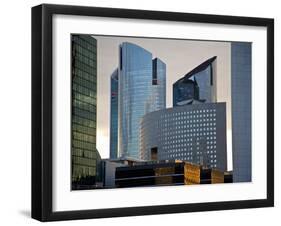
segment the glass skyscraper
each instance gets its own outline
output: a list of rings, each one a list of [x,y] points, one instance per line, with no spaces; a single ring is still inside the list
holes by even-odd
[[[100,158],[96,148],[96,113],[97,101],[96,97],[97,91],[97,40],[87,35],[72,35],[72,111],[72,182],[78,184],[82,181],[88,180],[87,183],[94,184],[96,180],[97,170],[97,162]]]
[[[233,145],[232,149],[233,153],[233,182],[250,182],[252,177],[251,176],[251,108],[251,43],[233,42],[231,45],[231,87],[232,109],[232,137]]]
[[[199,65],[189,72],[182,78],[173,84],[173,108],[163,109],[149,113],[142,117],[140,133],[140,156],[142,160],[170,160],[172,159],[183,160],[202,165],[206,167],[215,168],[225,171],[227,169],[226,124],[226,103],[217,103],[216,98],[216,55]]]
[[[216,102],[216,55],[202,63],[198,66],[192,70],[183,77],[173,84],[173,106],[180,106],[188,104],[199,103],[212,103]]]
[[[140,46],[131,43],[125,42],[120,45],[119,70],[119,80],[118,99],[119,103],[118,110],[118,157],[126,157],[139,158],[139,137],[140,121],[142,116],[149,112],[165,108],[166,102],[165,98],[166,94],[166,71],[165,64],[158,58],[152,60],[152,54]]]
[[[111,78],[111,98],[110,117],[110,159],[116,159],[118,156],[118,69],[116,69],[112,74],[110,78]]]
[[[215,168],[225,171],[227,169],[226,124],[226,103],[217,103],[216,92],[216,55],[199,65],[189,72],[182,78],[173,84],[173,108],[163,109],[151,112],[142,117],[140,131],[140,158],[143,160],[169,160],[173,159],[189,161],[189,162],[199,164],[206,167]]]

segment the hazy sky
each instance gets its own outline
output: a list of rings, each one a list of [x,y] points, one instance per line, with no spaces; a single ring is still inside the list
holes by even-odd
[[[130,42],[139,45],[152,53],[153,57],[157,57],[166,63],[166,107],[172,107],[172,87],[173,83],[204,61],[214,56],[217,56],[217,94],[218,102],[227,102],[227,121],[228,135],[231,130],[231,92],[230,88],[231,64],[231,55],[230,42],[221,42],[182,40],[158,39],[105,36],[92,36],[97,39],[97,72],[98,76],[97,81],[97,148],[102,158],[108,158],[109,156],[110,100],[110,77],[115,68],[118,66],[118,46],[123,42]],[[231,155],[231,150],[230,139],[228,139],[228,159]],[[232,165],[229,159],[228,163]]]

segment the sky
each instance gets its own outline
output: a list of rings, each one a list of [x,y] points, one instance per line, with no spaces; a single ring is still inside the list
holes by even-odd
[[[204,61],[214,56],[217,56],[217,102],[226,102],[227,108],[227,144],[228,166],[228,170],[232,170],[232,152],[231,129],[231,56],[230,42],[201,41],[191,40],[158,39],[146,38],[107,36],[92,35],[97,41],[97,148],[102,158],[109,158],[110,110],[110,77],[112,73],[118,66],[118,47],[123,42],[130,42],[140,46],[152,53],[153,57],[159,57],[166,65],[166,107],[172,107],[172,87],[173,83]]]

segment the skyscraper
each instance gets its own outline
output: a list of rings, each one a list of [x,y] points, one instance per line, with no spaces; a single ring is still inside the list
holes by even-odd
[[[165,65],[159,58],[152,60],[152,54],[143,48],[131,43],[125,42],[120,45],[119,70],[118,109],[118,145],[119,157],[126,157],[139,158],[139,130],[141,117],[149,112],[165,108],[166,82],[166,70]]]
[[[140,157],[144,160],[161,160],[174,159],[183,160],[224,171],[227,169],[226,124],[226,103],[217,103],[216,98],[216,57],[212,57],[193,69],[182,78],[173,84],[173,108],[163,109],[149,113],[142,117],[140,131]]]
[[[173,84],[173,107],[178,106],[195,103],[212,103],[216,102],[216,56],[215,56],[205,61],[186,74],[183,78],[179,79],[176,83]]]
[[[72,131],[72,183],[79,183],[79,181],[87,180],[92,184],[94,184],[96,180],[97,170],[97,162],[99,158],[99,155],[96,149],[96,110],[97,102],[96,98],[97,82],[97,40],[87,35],[72,35]]]
[[[110,78],[111,78],[111,98],[110,117],[110,158],[112,159],[116,159],[118,155],[118,69],[116,69],[112,74]]]
[[[245,43],[231,42],[231,87],[232,109],[232,136],[233,145],[232,149],[233,153],[233,182],[247,182],[251,181],[251,135],[251,43]]]

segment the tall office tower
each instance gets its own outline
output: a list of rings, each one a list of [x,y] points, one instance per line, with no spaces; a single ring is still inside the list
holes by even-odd
[[[202,165],[207,167],[219,169],[223,171],[227,170],[226,125],[226,103],[216,103],[216,57],[212,57],[193,69],[173,85],[173,108],[164,109],[149,113],[142,117],[140,132],[140,156],[142,160],[166,160],[174,159],[183,160]]]
[[[251,135],[251,43],[244,43],[232,42],[231,45],[231,87],[232,109],[232,136],[233,145],[232,149],[233,153],[233,182],[247,182],[251,181]]]
[[[142,160],[182,160],[201,165],[205,167],[218,169],[223,171],[227,171],[226,132],[226,103],[205,103],[203,104],[194,104],[181,106],[160,110],[146,114],[142,119],[140,133],[140,151]]]
[[[97,170],[97,164],[99,157],[96,147],[96,112],[97,102],[96,98],[97,82],[97,40],[87,35],[72,35],[72,182],[80,184],[78,182],[88,180],[87,183],[94,184],[96,180]]]
[[[173,106],[180,106],[188,104],[203,103],[209,103],[216,102],[217,97],[216,96],[216,55],[201,64],[192,70],[183,77],[173,84]]]
[[[111,99],[110,118],[110,159],[116,159],[118,155],[118,69],[117,69],[112,73],[111,78]]]
[[[118,157],[126,157],[139,158],[139,130],[141,117],[149,112],[165,108],[166,82],[166,75],[165,64],[157,58],[152,61],[152,54],[141,47],[131,43],[125,42],[120,45],[119,80],[118,99],[119,103],[118,110]]]

